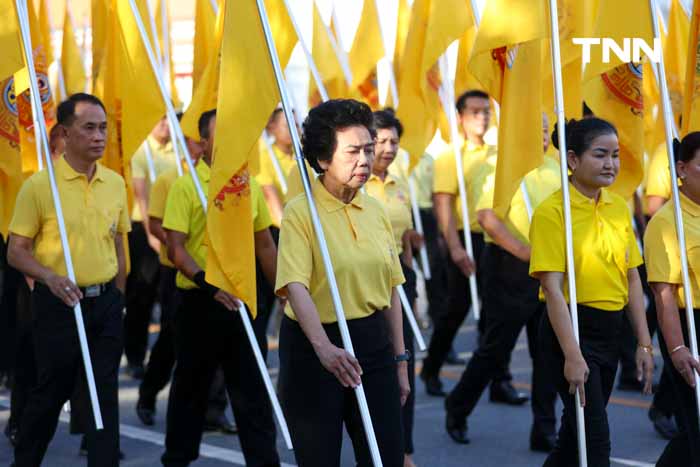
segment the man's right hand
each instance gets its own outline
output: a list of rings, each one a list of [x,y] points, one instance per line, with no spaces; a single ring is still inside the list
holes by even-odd
[[[46,277],[44,281],[54,295],[62,300],[67,306],[72,307],[76,306],[83,297],[82,293],[77,285],[75,284],[66,277],[52,273]]]
[[[450,250],[450,255],[451,259],[458,267],[465,277],[469,277],[474,273],[476,268],[472,258],[470,258],[465,249],[461,247],[455,247]]]
[[[228,293],[223,290],[219,289],[214,295],[214,299],[226,307],[230,311],[238,310],[239,306],[239,302],[236,297]]]

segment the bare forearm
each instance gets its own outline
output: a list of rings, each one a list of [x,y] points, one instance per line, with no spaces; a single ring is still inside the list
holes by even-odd
[[[543,288],[547,306],[547,312],[550,322],[564,355],[566,359],[572,359],[581,356],[580,348],[574,336],[573,327],[567,303],[560,287],[543,284]]]
[[[627,310],[627,314],[636,336],[639,344],[645,346],[651,345],[651,339],[649,333],[644,304],[642,285],[637,269],[635,268],[628,271],[629,302]]]
[[[39,282],[46,283],[46,278],[53,274],[53,271],[39,263],[33,256],[31,251],[18,247],[13,247],[13,238],[11,235],[8,251],[8,262],[11,266],[27,276]]]
[[[677,286],[664,283],[650,283],[652,288],[655,300],[659,327],[667,346],[669,352],[678,346],[685,345],[682,328],[679,315],[678,303],[676,298]]]
[[[659,196],[651,195],[646,197],[647,205],[647,209],[650,216],[652,216],[664,205],[667,200],[666,198]]]
[[[386,316],[389,326],[391,336],[391,340],[395,355],[399,355],[404,353],[406,348],[404,344],[402,307],[398,293],[396,288],[392,288],[391,307],[385,311]]]
[[[463,247],[458,235],[454,217],[452,211],[452,205],[454,200],[454,196],[441,193],[434,194],[435,211],[440,231],[445,239],[449,249],[459,248]]]
[[[316,350],[331,343],[321,323],[320,318],[315,305],[312,300],[307,288],[302,283],[291,283],[287,285],[287,291],[289,302],[300,326],[309,341]]]
[[[127,276],[126,267],[126,260],[125,251],[123,243],[123,234],[118,234],[115,240],[115,246],[117,257],[118,269],[117,274],[115,277],[115,286],[123,293],[125,292],[126,280]]]
[[[162,219],[155,218],[153,217],[149,217],[148,226],[149,224],[150,233],[155,236],[158,240],[164,244],[167,244],[167,239],[166,234],[162,226]]]
[[[192,280],[196,274],[203,270],[190,255],[182,245],[175,245],[172,249],[172,256],[171,253],[171,247],[168,248],[169,258],[173,263],[177,269],[189,279]]]
[[[267,185],[262,187],[264,197],[274,223],[278,225],[280,224],[283,213],[283,207],[282,200],[275,186],[273,185]]]

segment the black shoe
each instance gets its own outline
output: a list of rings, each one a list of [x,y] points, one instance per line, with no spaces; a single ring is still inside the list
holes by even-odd
[[[501,403],[516,406],[523,405],[529,400],[529,396],[527,394],[517,391],[513,386],[510,381],[502,381],[498,382],[492,382],[490,389],[490,402]]]
[[[438,376],[426,376],[422,372],[420,376],[424,383],[427,394],[431,396],[440,397],[445,397],[446,395],[441,382]]]
[[[556,435],[552,434],[548,435],[545,435],[537,433],[533,430],[530,435],[530,449],[531,451],[547,453],[551,452],[554,448],[556,441]]]
[[[155,409],[150,407],[143,403],[139,400],[136,406],[136,412],[139,419],[145,426],[154,426],[154,421]]]
[[[127,374],[132,378],[136,380],[142,380],[145,374],[145,370],[143,364],[128,364],[126,370]]]
[[[204,431],[217,431],[226,434],[237,434],[238,432],[237,426],[226,418],[226,417],[223,413],[217,420],[213,421],[205,421]]]
[[[452,348],[448,354],[445,360],[446,363],[450,365],[466,365],[466,361],[465,360],[460,358],[453,348]]]
[[[672,416],[664,414],[663,412],[652,405],[649,409],[648,414],[649,419],[651,420],[655,429],[660,436],[668,440],[675,438],[678,434],[678,429]]]
[[[79,450],[79,456],[86,457],[87,457],[88,453],[86,437],[85,435],[82,435],[81,442]],[[119,453],[119,460],[124,460],[125,456],[122,450],[120,448]]]
[[[18,428],[14,426],[12,426],[8,423],[5,428],[4,430],[4,434],[8,439],[12,446],[15,446],[17,441],[18,432]]]
[[[468,432],[467,419],[463,416],[458,416],[446,408],[445,428],[448,434],[452,439],[454,441],[459,444],[469,444],[470,440],[467,436]]]

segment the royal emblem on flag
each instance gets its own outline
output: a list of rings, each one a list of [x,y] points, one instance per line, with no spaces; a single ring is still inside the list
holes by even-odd
[[[17,119],[18,113],[16,96],[14,90],[14,80],[11,76],[0,84],[0,89],[2,89],[2,104],[0,107],[0,137],[4,138],[14,144],[19,144],[19,136],[17,124]]]
[[[603,73],[601,77],[606,89],[625,104],[629,106],[632,113],[641,116],[643,109],[642,78],[642,69],[640,64],[627,63],[619,66],[605,73]]]
[[[240,202],[241,197],[248,197],[250,194],[250,176],[247,163],[237,173],[232,176],[223,188],[219,191],[214,200],[214,204],[218,209],[223,210],[224,208],[224,204],[228,198],[229,202],[233,204]]]

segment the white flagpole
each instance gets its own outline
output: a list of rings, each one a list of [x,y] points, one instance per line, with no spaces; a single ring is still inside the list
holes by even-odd
[[[420,235],[424,237],[424,230],[418,204],[416,192],[415,179],[411,173],[408,177],[409,193],[412,212],[415,223],[416,230]],[[431,273],[427,253],[427,249],[424,241],[419,250],[423,275],[426,280],[431,280]],[[410,162],[410,158],[408,153],[404,152],[405,163],[408,168]]]
[[[167,7],[166,0],[161,0],[160,5],[160,10],[162,30],[162,38],[163,42],[162,49],[162,58],[163,74],[165,78],[167,88],[171,95],[173,90],[171,85],[172,81],[172,77],[170,71],[170,42],[169,17]]]
[[[56,215],[68,278],[74,283],[76,283],[75,273],[67,235],[60,197],[56,181],[43,114],[41,112],[41,118],[36,118],[37,114],[42,109],[33,56],[29,26],[28,15],[22,0],[16,0],[15,3],[19,19],[22,41],[24,45],[23,49],[29,74],[30,96],[33,106],[35,118],[34,124],[35,138],[40,141],[45,157],[54,207]],[[91,405],[97,431],[103,429],[103,424],[86,334],[85,330],[80,302],[78,302],[73,309],[88,387]]]
[[[309,177],[302,154],[300,138],[294,120],[292,101],[288,92],[268,21],[265,6],[263,0],[256,0],[257,7],[262,25],[268,51],[272,64],[277,86],[280,94],[284,111],[289,127],[294,150],[314,228],[319,244],[320,250],[341,336],[345,350],[354,356],[354,351],[341,300],[325,236],[314,200]],[[359,384],[354,390],[373,462],[375,467],[382,467],[382,463],[376,438],[363,386]]]
[[[283,193],[280,194],[287,195],[288,187],[285,175],[282,170],[281,166],[275,154],[270,137],[266,130],[263,130],[262,138],[266,147],[266,151],[268,154],[276,174],[280,183],[281,188]]]
[[[217,0],[210,0],[210,3],[213,10],[215,14],[218,14],[218,5]]]
[[[684,294],[690,349],[693,359],[698,360],[697,332],[694,319],[692,288],[690,280],[683,218],[677,182],[677,176],[673,148],[673,137],[672,133],[674,126],[673,110],[671,106],[669,92],[666,79],[663,53],[661,53],[661,59],[658,64],[659,70],[659,80],[665,127],[666,145],[671,179],[672,195],[678,241],[679,245]],[[695,383],[696,408],[700,416],[700,377],[697,372],[693,372]],[[659,30],[656,15],[652,14],[652,25],[655,38],[659,37]],[[655,12],[656,0],[650,0],[650,11]]]
[[[554,88],[556,101],[555,110],[557,117],[557,128],[559,143],[561,182],[563,201],[565,228],[567,268],[567,274],[571,317],[574,336],[577,342],[580,342],[578,316],[575,269],[573,249],[572,217],[571,212],[568,173],[566,141],[563,84],[561,65],[559,30],[557,0],[550,0],[551,52],[553,63]],[[584,413],[578,389],[575,394],[579,463],[580,467],[587,467],[587,457]]]
[[[411,328],[418,345],[420,351],[425,351],[427,347],[416,320],[413,314],[412,307],[410,303],[403,287],[399,286],[397,289],[401,303],[407,316],[409,324]],[[414,319],[410,319],[411,316]]]
[[[305,56],[308,65],[320,95],[323,101],[329,100],[328,94],[317,67],[310,51],[302,35],[291,8],[290,8],[288,0],[283,0],[284,4],[297,36]]]
[[[184,135],[177,119],[173,105],[169,97],[152,48],[149,43],[146,31],[138,9],[134,0],[129,0],[130,7],[138,28],[141,39],[146,51],[153,71],[157,80],[163,101],[166,107],[167,114],[176,133],[170,137],[175,136],[176,142],[180,144],[183,151],[204,212],[207,213],[207,200],[193,165],[191,157],[187,148]],[[284,432],[287,430],[286,421],[282,412],[279,408],[276,393],[268,391],[276,417]],[[269,381],[269,374],[266,368],[261,371],[261,376],[267,388],[273,387]],[[254,352],[259,349],[258,343],[256,338],[249,335],[249,341]],[[291,440],[285,440],[289,449],[291,449]],[[246,318],[242,317],[244,324],[247,317],[246,311]]]
[[[471,235],[467,195],[463,173],[462,152],[459,143],[459,136],[455,112],[453,105],[454,99],[454,84],[449,72],[447,64],[447,55],[443,54],[439,60],[442,78],[442,104],[449,121],[452,145],[453,150],[456,163],[456,175],[458,182],[460,201],[460,205],[463,221],[463,231],[465,248],[469,257],[475,260]],[[476,273],[469,276],[469,281],[471,300],[475,320],[480,320],[480,305],[477,286]]]
[[[152,150],[148,141],[148,138],[142,143],[147,164],[149,179],[151,184],[155,183],[156,179],[156,176],[154,164]]]

